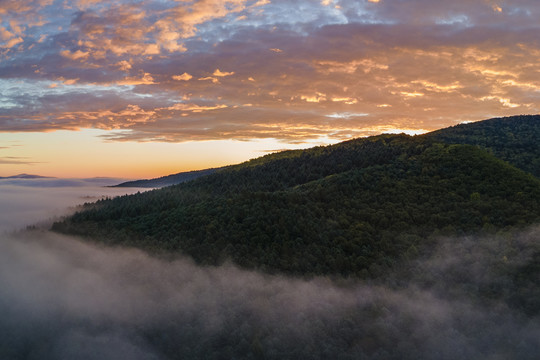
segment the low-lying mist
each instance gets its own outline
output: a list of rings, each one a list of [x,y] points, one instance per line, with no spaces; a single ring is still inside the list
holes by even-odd
[[[230,264],[214,267],[199,267],[187,258],[162,260],[133,249],[110,248],[42,230],[23,230],[12,233],[6,232],[64,213],[67,207],[106,195],[107,189],[43,188],[0,187],[0,340],[0,359],[276,359],[537,359],[540,354],[539,281],[540,228],[534,227],[519,233],[476,238],[468,237],[442,239],[433,253],[378,281],[364,282],[357,280],[318,278],[306,280],[242,270]]]
[[[151,257],[137,250],[104,247],[83,242],[79,239],[37,230],[4,236],[0,244],[0,359],[225,359],[232,358],[297,359],[301,358],[356,359],[463,359],[534,359],[540,354],[540,319],[509,308],[505,301],[478,302],[473,295],[485,284],[498,282],[493,262],[498,258],[515,267],[527,262],[532,253],[525,251],[511,256],[506,245],[495,246],[489,239],[447,239],[432,257],[418,262],[405,284],[402,274],[376,284],[320,278],[305,280],[263,274],[239,269],[229,264],[218,267],[198,267],[188,259],[162,260]],[[511,248],[519,246],[526,250],[530,243],[537,240],[540,230],[535,228],[512,240]]]
[[[88,202],[94,202],[105,196],[115,196],[137,192],[142,189],[130,188],[108,188],[103,186],[101,181],[96,183],[82,180],[42,179],[18,179],[14,180],[0,180],[0,234],[5,231],[13,231],[36,223],[49,222],[53,219],[73,212],[73,207]]]

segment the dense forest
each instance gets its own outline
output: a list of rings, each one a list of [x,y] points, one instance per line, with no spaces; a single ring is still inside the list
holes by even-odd
[[[71,217],[53,225],[55,231],[81,235],[117,245],[134,246],[156,253],[178,252],[189,255],[200,264],[218,264],[229,259],[243,267],[305,276],[316,275],[340,275],[374,279],[401,262],[429,251],[435,239],[442,235],[489,234],[535,223],[540,219],[540,179],[496,157],[500,152],[512,154],[505,157],[519,163],[532,156],[537,145],[527,140],[539,135],[538,117],[516,117],[463,125],[423,136],[383,135],[349,141],[330,146],[272,154],[231,167],[186,183],[153,191],[87,204],[84,209]],[[451,144],[458,137],[465,143],[478,143],[481,133],[486,133],[488,148],[479,145]],[[473,127],[468,137],[462,128]],[[496,139],[515,138],[511,143]],[[496,128],[505,134],[497,136]],[[446,136],[448,143],[440,142]]]
[[[443,129],[424,135],[426,137],[432,138],[438,141],[455,144],[467,144],[479,146],[486,149],[497,157],[506,161],[523,170],[531,173],[537,177],[540,177],[540,143],[539,139],[540,131],[540,115],[529,115],[527,116],[518,116],[503,118],[497,118],[474,123],[462,124],[449,128]]]
[[[540,280],[540,181],[538,173],[540,117],[522,116],[461,125],[421,136],[381,135],[312,149],[281,152],[254,159],[178,185],[85,205],[78,213],[54,224],[53,229],[118,247],[141,247],[153,256],[129,268],[123,261],[120,269],[96,277],[130,289],[133,274],[141,273],[151,300],[145,300],[144,292],[127,292],[123,305],[160,299],[160,303],[135,311],[134,326],[123,317],[115,329],[138,345],[163,359],[443,359],[472,358],[537,359],[539,352]],[[0,348],[6,358],[23,350],[34,336],[0,329],[0,333],[11,346]],[[80,320],[70,323],[65,320],[57,329],[46,322],[47,331],[40,331],[40,354],[63,328],[81,328]],[[82,323],[89,331],[99,331],[94,319]],[[187,265],[175,255],[184,253],[196,262]],[[155,314],[160,316],[143,322],[140,315]],[[113,256],[102,264],[105,268],[116,262]],[[161,305],[161,299],[171,306],[172,312]]]

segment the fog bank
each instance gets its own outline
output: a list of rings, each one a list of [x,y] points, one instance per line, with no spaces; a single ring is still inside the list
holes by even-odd
[[[105,196],[110,197],[132,193],[139,191],[148,191],[135,188],[107,188],[102,185],[103,180],[95,179],[95,181],[77,180],[74,184],[74,180],[52,179],[16,179],[12,180],[0,180],[0,232],[19,230],[20,228],[39,223],[47,222],[60,216],[64,216],[74,211],[74,207],[83,203],[96,201]],[[46,184],[51,186],[42,186]]]
[[[138,359],[235,358],[296,359],[300,358],[357,359],[443,359],[474,358],[535,359],[540,353],[540,320],[511,309],[503,301],[486,304],[475,301],[454,277],[459,276],[459,268],[473,262],[479,267],[488,266],[492,258],[479,255],[490,241],[476,241],[477,254],[466,244],[470,239],[445,241],[436,255],[417,264],[420,273],[403,286],[398,276],[387,284],[370,284],[349,281],[337,282],[319,278],[308,281],[241,270],[229,264],[218,267],[199,267],[183,257],[171,262],[157,259],[136,250],[106,248],[45,231],[30,231],[4,237],[0,243],[0,314],[1,358],[48,359]],[[492,281],[494,274],[463,270],[474,278],[469,285]],[[539,229],[533,229],[523,234],[521,241],[525,245],[538,239]],[[527,261],[530,254],[523,254],[512,260],[518,265]],[[450,273],[446,279],[437,273]]]

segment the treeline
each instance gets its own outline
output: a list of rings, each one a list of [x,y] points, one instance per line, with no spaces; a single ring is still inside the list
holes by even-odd
[[[152,179],[139,180],[124,182],[119,184],[111,187],[130,187],[153,188],[157,188],[162,187],[169,186],[193,180],[203,176],[211,174],[215,172],[220,169],[214,168],[209,169],[195,171],[183,172]]]

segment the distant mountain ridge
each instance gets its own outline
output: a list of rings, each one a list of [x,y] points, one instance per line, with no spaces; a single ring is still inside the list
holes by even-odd
[[[179,184],[188,181],[196,179],[202,176],[209,175],[221,169],[222,168],[212,168],[208,169],[193,171],[183,172],[152,179],[137,180],[133,181],[124,182],[120,184],[112,186],[110,187],[129,187],[152,188],[157,188]]]
[[[0,177],[0,179],[42,179],[40,178],[46,179],[50,179],[54,177],[42,176],[38,175],[26,174],[22,173],[24,174],[20,174],[12,176],[4,177]]]

